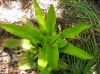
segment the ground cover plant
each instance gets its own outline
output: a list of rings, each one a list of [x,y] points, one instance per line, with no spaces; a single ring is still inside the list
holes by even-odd
[[[11,33],[25,39],[3,39],[1,45],[11,48],[20,47],[24,45],[27,46],[23,51],[27,51],[27,53],[22,56],[24,59],[24,61],[19,62],[19,67],[22,69],[28,69],[32,68],[38,64],[38,69],[40,70],[40,74],[48,74],[53,70],[58,68],[58,66],[62,65],[58,63],[62,62],[62,60],[60,60],[59,55],[59,53],[63,53],[71,55],[78,57],[82,59],[91,59],[95,58],[91,55],[87,53],[81,49],[73,45],[67,41],[68,38],[72,38],[72,39],[76,37],[79,33],[86,29],[91,28],[91,25],[84,23],[79,23],[70,28],[68,28],[64,30],[61,32],[56,32],[56,16],[55,11],[52,4],[49,9],[46,18],[42,10],[39,6],[36,0],[34,0],[34,5],[35,13],[39,27],[34,27],[32,23],[26,19],[22,19],[24,25],[13,24],[5,23],[1,23],[0,27]],[[24,64],[24,68],[23,66]],[[34,62],[35,61],[37,62]]]

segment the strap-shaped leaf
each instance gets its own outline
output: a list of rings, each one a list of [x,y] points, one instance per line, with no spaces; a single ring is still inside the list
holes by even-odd
[[[94,57],[83,50],[75,46],[70,43],[66,43],[68,44],[63,48],[60,49],[60,53],[61,52],[71,55],[84,59],[93,59]]]
[[[26,39],[2,39],[2,44],[0,44],[4,47],[11,48],[21,47],[23,50],[24,51],[31,50],[29,49],[34,48],[30,41]]]
[[[6,31],[11,33],[17,36],[21,37],[25,39],[28,39],[34,43],[36,43],[42,40],[43,36],[42,35],[39,31],[40,30],[36,28],[32,28],[25,25],[26,26],[22,26],[14,24],[5,23],[1,23],[0,26],[2,28],[6,30]]]
[[[58,46],[56,45],[52,46],[51,48],[51,46],[47,46],[46,50],[47,52],[47,56],[48,64],[52,67],[56,69],[58,66],[59,55]]]
[[[42,31],[46,32],[47,31],[45,19],[45,16],[41,8],[40,9],[38,2],[37,4],[37,0],[34,0],[34,6],[36,18],[39,24],[41,29],[42,29]]]
[[[20,47],[21,45],[21,39],[3,39],[3,41],[1,45],[5,47],[12,48]]]
[[[91,27],[91,25],[84,23],[81,23],[77,24],[70,28],[65,29],[61,34],[64,38],[74,38],[78,35],[80,35],[78,34],[82,32],[82,31],[87,29]]]
[[[47,28],[50,36],[52,34],[56,31],[56,15],[53,5],[50,5],[50,7],[48,11],[46,22]]]
[[[38,66],[40,71],[43,71],[47,65],[48,61],[47,62],[46,50],[45,48],[41,48],[40,51],[38,59]]]

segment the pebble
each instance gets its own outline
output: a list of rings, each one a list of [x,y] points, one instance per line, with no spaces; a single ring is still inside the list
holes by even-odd
[[[3,51],[1,55],[0,53],[0,74],[8,74],[9,67],[10,59],[10,55],[8,53],[4,52]]]

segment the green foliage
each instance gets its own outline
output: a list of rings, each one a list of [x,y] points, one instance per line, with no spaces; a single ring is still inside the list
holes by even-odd
[[[19,36],[23,38],[28,39],[34,43],[37,43],[43,41],[40,39],[43,39],[43,35],[39,32],[39,29],[38,29],[34,27],[35,28],[30,27],[27,25],[22,26],[14,24],[2,23],[1,22],[1,26],[3,29],[7,29],[5,30],[17,36]],[[9,25],[9,26],[8,27],[8,25]],[[13,29],[12,30],[12,28],[13,28]]]
[[[78,17],[79,19],[80,20],[85,21],[89,23],[95,27],[91,29],[92,30],[86,31],[79,36],[79,39],[75,39],[74,44],[79,46],[89,53],[95,56],[96,58],[92,60],[82,60],[75,57],[72,57],[68,56],[66,57],[71,59],[68,60],[71,66],[71,68],[70,68],[73,73],[71,74],[86,74],[86,71],[90,71],[90,69],[94,70],[96,69],[97,61],[100,62],[98,61],[99,57],[98,59],[99,55],[99,47],[97,42],[98,40],[97,41],[97,36],[99,33],[100,22],[98,13],[94,10],[98,10],[97,9],[93,9],[96,7],[92,4],[88,2],[91,2],[88,0],[83,0],[77,1],[79,0],[75,1],[77,0],[59,0],[62,1],[63,5],[71,9],[73,13],[71,15],[70,12],[67,14],[73,16],[69,18],[73,19],[74,16],[75,21]],[[96,32],[97,30],[98,32],[98,33]],[[93,68],[92,68],[93,66],[95,67]],[[92,0],[90,1],[92,2]]]
[[[61,52],[72,55],[76,56],[80,58],[87,59],[92,58],[94,57],[90,55],[85,52],[79,48],[71,44],[72,43],[67,43],[67,45],[59,50],[61,50]],[[80,52],[80,53],[79,54],[79,52]],[[84,54],[85,54],[85,55],[84,56]]]
[[[59,60],[58,65],[59,63],[58,68],[65,69],[65,70],[70,67],[69,66],[64,60]]]
[[[44,16],[45,18],[45,16],[41,8],[40,9],[38,2],[37,4],[37,0],[34,0],[34,8],[36,12],[35,11],[36,17],[36,18],[39,24],[42,31],[47,32],[47,28],[45,20]]]
[[[21,40],[15,39],[4,39],[2,45],[2,46],[10,48],[13,48],[20,47],[22,43],[21,44]]]
[[[56,16],[53,5],[50,5],[50,7],[48,11],[48,14],[46,20],[44,14],[42,10],[39,6],[36,0],[34,0],[34,5],[35,13],[37,20],[38,24],[39,22],[40,29],[33,26],[32,28],[32,25],[28,25],[27,21],[26,24],[22,26],[21,26],[14,24],[10,24],[2,23],[1,22],[0,27],[13,34],[29,40],[32,44],[34,48],[33,49],[37,50],[37,53],[34,54],[38,56],[36,57],[35,55],[34,57],[38,58],[38,67],[40,71],[40,74],[49,74],[53,69],[57,69],[59,66],[58,64],[60,59],[59,57],[59,53],[64,53],[68,54],[73,55],[82,59],[93,59],[94,57],[86,52],[77,47],[76,47],[64,39],[67,38],[75,38],[75,36],[76,36],[81,32],[86,29],[90,28],[91,26],[85,23],[80,23],[76,25],[74,25],[74,27],[66,29],[62,32],[58,33],[56,31]],[[31,68],[28,63],[24,61],[28,66],[29,67],[24,69],[27,69]],[[17,41],[16,42],[14,41],[15,45]],[[28,58],[33,58],[31,57],[30,57]],[[23,67],[24,66],[20,67],[23,68]],[[23,65],[22,62],[21,64]],[[4,46],[6,46],[5,44]]]
[[[78,24],[77,24],[73,27],[67,29],[63,31],[61,35],[65,38],[75,38],[79,33],[88,28],[92,26],[91,25],[84,23],[80,23]]]
[[[19,47],[25,49],[23,50],[27,49],[25,50],[29,49],[34,48],[34,47],[29,40],[25,39],[3,39],[3,41],[2,46],[10,48],[14,48]]]
[[[38,66],[41,71],[43,71],[47,65],[48,61],[47,59],[46,48],[44,47],[45,48],[40,48],[39,53],[40,51],[38,58]]]
[[[50,5],[50,7],[48,11],[46,22],[48,31],[51,36],[56,30],[56,16],[53,6],[54,5]]]
[[[46,50],[47,52],[47,58],[49,65],[55,69],[58,67],[59,54],[58,45],[56,44],[52,46],[47,46]]]
[[[21,54],[19,58],[20,58],[20,62],[18,64],[19,67],[18,68],[22,70],[32,69],[35,68],[33,69],[37,68],[37,65],[34,61],[35,58],[32,58],[36,56],[35,55],[37,52],[33,49],[35,48],[28,50],[26,50],[28,51],[23,53],[25,54]],[[22,51],[26,51],[24,48]]]
[[[34,68],[36,65],[33,60],[31,60],[27,59],[29,60],[24,60],[18,63],[19,69],[26,70],[32,68]]]

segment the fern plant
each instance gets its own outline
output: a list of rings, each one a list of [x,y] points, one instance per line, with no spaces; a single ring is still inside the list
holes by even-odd
[[[47,15],[46,19],[45,16],[42,10],[37,2],[37,0],[34,0],[34,6],[36,18],[39,25],[39,27],[34,27],[32,23],[28,20],[25,19],[21,21],[25,22],[23,23],[25,24],[21,26],[16,24],[5,23],[1,23],[0,26],[0,27],[13,34],[22,38],[24,38],[20,40],[16,39],[4,39],[1,44],[3,46],[13,48],[17,47],[21,47],[22,45],[27,46],[25,51],[27,51],[27,53],[24,57],[25,59],[19,63],[20,68],[28,69],[32,68],[32,64],[33,66],[34,64],[35,66],[33,57],[38,59],[37,61],[39,71],[40,69],[40,74],[48,74],[53,70],[57,69],[58,66],[62,64],[59,64],[59,60],[61,62],[60,58],[59,57],[59,53],[63,53],[75,56],[82,59],[93,59],[94,57],[86,52],[70,43],[65,39],[68,38],[75,38],[78,34],[84,30],[85,30],[91,27],[91,25],[84,23],[80,23],[75,25],[75,26],[66,29],[61,32],[56,32],[56,16],[55,11],[53,5],[50,5]],[[21,66],[24,65],[24,67]]]

